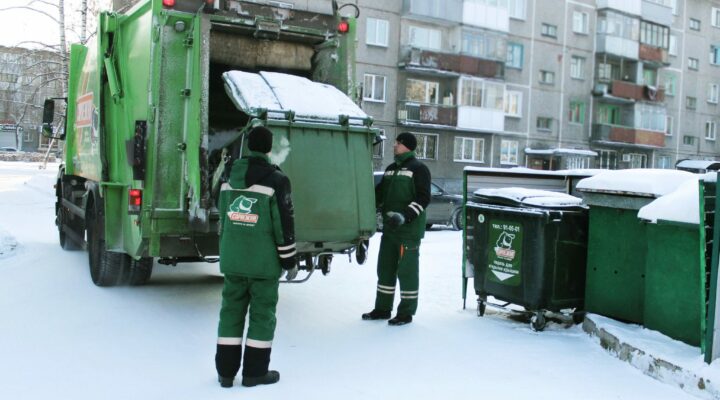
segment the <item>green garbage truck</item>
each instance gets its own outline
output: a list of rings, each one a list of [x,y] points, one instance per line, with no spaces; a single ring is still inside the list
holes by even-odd
[[[247,152],[244,137],[253,126],[264,125],[274,132],[272,160],[291,178],[296,215],[296,235],[301,269],[328,271],[333,254],[355,254],[358,264],[365,261],[368,240],[376,228],[371,148],[379,135],[371,120],[351,99],[357,91],[353,78],[356,7],[346,10],[329,0],[327,14],[276,7],[263,3],[233,0],[144,0],[122,13],[100,12],[97,35],[86,44],[71,46],[68,91],[65,111],[55,105],[63,99],[47,99],[43,116],[43,130],[47,136],[66,141],[56,184],[56,221],[63,249],[88,249],[90,274],[96,286],[140,285],[149,280],[154,262],[169,264],[218,260],[218,192],[233,161]]]

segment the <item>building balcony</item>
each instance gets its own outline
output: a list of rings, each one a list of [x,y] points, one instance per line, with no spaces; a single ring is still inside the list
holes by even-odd
[[[610,34],[598,33],[597,36],[597,45],[596,52],[600,54],[604,53],[632,60],[638,60],[639,52],[639,41],[611,35]]]
[[[628,14],[635,15],[641,15],[642,9],[641,0],[597,0],[597,10],[606,9],[611,9],[621,11]]]
[[[640,43],[639,48],[639,59],[644,61],[653,63],[657,65],[662,66],[669,65],[668,50],[658,47],[656,47]]]
[[[489,132],[504,132],[505,115],[504,111],[496,109],[470,106],[458,106],[457,117],[457,126],[458,128]]]
[[[461,22],[462,18],[463,0],[403,0],[403,11],[404,15],[408,15],[425,19],[442,20],[457,23]]]
[[[664,102],[665,98],[665,92],[664,88],[653,88],[649,86],[635,84],[635,83],[618,80],[607,82],[598,82],[593,91],[593,95],[606,96],[612,98],[626,99],[634,101],[660,102]]]
[[[619,144],[623,144],[639,146],[662,148],[665,144],[665,133],[661,132],[645,130],[636,128],[616,125],[600,124],[593,124],[592,137],[592,141],[609,142]]]
[[[663,5],[655,1],[642,0],[641,11],[642,19],[662,25],[670,27],[673,21],[672,8],[670,0],[665,0]]]
[[[458,111],[457,106],[451,105],[433,104],[404,101],[398,102],[398,121],[401,123],[413,123],[439,125],[452,126],[457,126],[457,121]]]
[[[496,3],[496,5],[491,5],[484,1],[463,1],[462,22],[463,24],[504,32],[509,32],[509,11],[507,5],[503,6]]]
[[[445,53],[409,47],[403,47],[401,50],[400,66],[410,71],[434,70],[441,74],[449,72],[451,73],[471,75],[479,77],[504,79],[504,63],[501,61],[494,61],[465,55],[450,53]]]

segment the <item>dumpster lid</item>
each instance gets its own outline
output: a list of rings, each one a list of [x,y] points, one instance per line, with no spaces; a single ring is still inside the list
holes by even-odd
[[[583,192],[590,192],[609,193],[648,197],[659,197],[673,191],[683,183],[689,180],[697,179],[697,175],[684,171],[664,169],[627,169],[623,170],[609,170],[588,178],[583,179],[577,184],[577,189]]]
[[[655,223],[659,220],[696,224],[700,224],[699,197],[699,179],[697,179],[687,181],[682,184],[674,191],[668,194],[662,196],[641,208],[638,213],[638,218]]]
[[[489,188],[479,189],[474,192],[475,196],[481,199],[485,199],[493,203],[501,203],[515,205],[520,205],[544,208],[573,208],[582,206],[582,199],[563,193],[543,190],[514,187],[508,187],[504,188]]]
[[[281,118],[285,115],[278,113],[272,113],[272,111],[293,111],[297,119],[319,120],[331,123],[338,123],[340,114],[351,117],[350,124],[361,125],[368,116],[346,95],[331,85],[315,82],[303,77],[281,73],[269,72],[252,73],[232,70],[222,74],[226,92],[237,108],[246,113],[252,114],[260,109],[268,110],[271,117]]]

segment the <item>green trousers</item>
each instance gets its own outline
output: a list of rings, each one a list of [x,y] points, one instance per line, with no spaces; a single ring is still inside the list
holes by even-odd
[[[397,238],[390,234],[383,234],[381,242],[377,268],[378,282],[375,309],[381,311],[391,311],[393,306],[396,282],[400,281],[400,303],[396,314],[406,316],[415,314],[418,302],[419,274],[419,240],[407,240]]]
[[[247,344],[256,347],[265,348],[270,347],[273,338],[276,325],[276,308],[278,300],[279,279],[258,279],[229,275],[225,275],[224,286],[222,294],[222,304],[218,331],[219,343],[224,344],[241,344],[247,315],[249,315],[249,323],[247,337]]]

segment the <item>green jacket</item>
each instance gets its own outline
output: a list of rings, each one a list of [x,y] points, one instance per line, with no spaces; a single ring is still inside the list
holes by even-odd
[[[279,279],[281,272],[280,257],[294,257],[296,253],[294,233],[294,214],[289,180],[278,167],[271,165],[264,154],[252,152],[250,157],[237,160],[233,163],[229,180],[222,185],[219,206],[221,218],[220,233],[220,269],[222,273],[254,278]]]
[[[426,221],[426,209],[430,201],[430,187],[431,177],[428,168],[415,158],[414,152],[407,152],[395,157],[395,162],[388,166],[381,181],[376,188],[376,205],[381,210],[383,218],[383,234],[390,234],[403,239],[418,240],[424,237]],[[395,228],[389,227],[387,211],[401,212],[405,218],[405,223]]]

